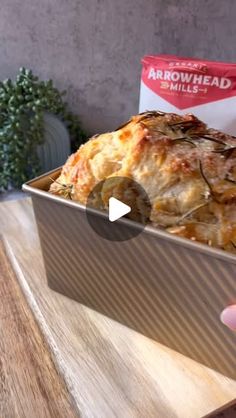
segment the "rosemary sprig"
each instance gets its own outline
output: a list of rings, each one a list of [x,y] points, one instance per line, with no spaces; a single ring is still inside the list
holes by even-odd
[[[139,120],[138,122],[140,122],[144,120],[152,117],[163,116],[166,114],[160,111],[146,111],[141,113],[138,115],[142,116]],[[114,130],[115,131],[117,131],[123,128],[129,124],[132,120],[132,118],[131,118],[126,122],[124,123]]]
[[[224,179],[225,180],[230,182],[236,184],[236,180],[229,178],[229,173],[227,173]]]
[[[167,133],[155,128],[156,127],[153,128],[152,126],[151,131],[151,132],[156,133],[158,133],[164,136],[167,136],[168,138],[168,134]],[[147,126],[145,125],[144,125],[145,127]]]
[[[220,140],[216,138],[212,137],[209,135],[200,135],[200,137],[208,140],[219,144],[222,145],[227,146],[228,144],[223,141]]]
[[[222,203],[221,199],[220,198],[220,193],[214,191],[209,181],[205,175],[203,171],[202,164],[201,160],[199,160],[199,164],[200,172],[202,177],[206,183],[208,185],[209,189],[212,199],[218,203]]]
[[[211,185],[209,181],[205,175],[203,171],[202,162],[203,161],[199,160],[199,167],[201,175],[208,187],[210,191],[211,195],[214,195],[214,193]]]
[[[166,113],[159,111],[155,111],[156,110],[152,111],[146,111],[139,113],[139,115],[154,116],[164,116],[165,114]]]
[[[189,139],[185,137],[179,137],[181,138],[176,138],[172,139],[172,142],[176,142],[181,141],[186,142],[190,144],[194,147],[196,147],[196,144]]]
[[[199,123],[194,123],[194,121],[192,120],[187,120],[185,121],[175,122],[168,125],[171,126],[187,125],[194,126],[195,126]]]
[[[59,182],[57,179],[54,179],[51,177],[48,178],[53,182],[51,183],[56,183],[63,187],[67,187],[67,185]]]
[[[139,115],[143,116],[139,119],[139,122],[149,119],[156,117],[163,116],[164,114],[164,113],[157,111],[150,111],[148,112],[143,112],[145,113]]]
[[[234,147],[230,147],[218,150],[213,150],[212,152],[216,153],[220,153],[224,154],[228,153],[227,157],[229,157],[234,150],[236,150],[236,146],[232,146]]]
[[[52,192],[53,194],[60,193],[58,194],[62,193],[66,199],[67,198],[68,198],[72,200],[72,193],[73,185],[71,184],[65,184],[61,183],[57,180],[55,180],[50,177],[48,177],[52,180],[53,184],[54,182],[60,185],[62,187],[58,188],[55,192]]]
[[[191,209],[181,216],[181,218],[177,221],[177,225],[185,219],[201,208],[207,205],[208,205],[209,201],[209,200],[207,201],[202,203]]]

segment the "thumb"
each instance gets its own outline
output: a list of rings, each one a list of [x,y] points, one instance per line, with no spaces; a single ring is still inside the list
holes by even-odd
[[[231,329],[236,331],[236,305],[230,305],[224,309],[221,314],[220,317],[222,323]]]

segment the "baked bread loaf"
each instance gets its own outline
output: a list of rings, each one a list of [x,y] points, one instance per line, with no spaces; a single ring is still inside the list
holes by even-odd
[[[149,197],[151,205],[150,222],[155,226],[164,228],[171,233],[207,244],[216,247],[236,252],[236,138],[207,127],[204,123],[191,114],[182,116],[175,114],[156,111],[149,111],[133,117],[116,131],[94,136],[88,142],[81,146],[77,152],[70,156],[64,166],[58,179],[51,184],[50,192],[78,201],[82,204],[86,204],[88,196],[98,182],[113,176],[122,176],[131,178],[141,185]],[[108,195],[104,193],[104,199],[108,199]]]

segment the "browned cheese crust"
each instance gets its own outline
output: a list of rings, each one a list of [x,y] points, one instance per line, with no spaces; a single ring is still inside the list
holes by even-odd
[[[59,177],[50,187],[50,192],[61,195],[86,204],[88,195],[97,183],[109,177],[118,176],[130,177],[140,184],[146,191],[151,203],[151,212],[150,221],[153,225],[164,228],[171,233],[220,248],[235,252],[236,242],[236,138],[206,127],[206,125],[191,114],[180,116],[175,114],[152,111],[135,116],[127,123],[115,131],[93,137],[76,152],[68,158]],[[109,199],[105,192],[104,199]]]

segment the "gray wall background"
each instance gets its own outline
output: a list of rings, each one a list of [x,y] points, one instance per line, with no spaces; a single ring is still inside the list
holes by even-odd
[[[27,66],[44,79],[52,78],[58,88],[68,90],[68,101],[72,110],[80,115],[85,129],[90,133],[112,129],[138,111],[139,87],[141,67],[140,60],[144,54],[172,53],[219,60],[236,61],[236,0],[85,0],[0,0],[0,55],[1,59],[0,78],[15,77],[17,71],[20,66]]]

